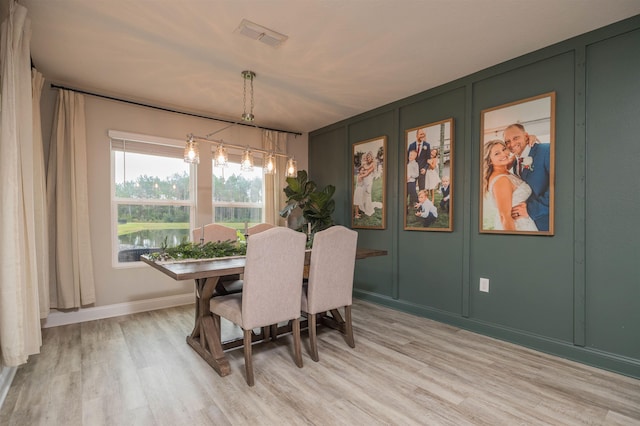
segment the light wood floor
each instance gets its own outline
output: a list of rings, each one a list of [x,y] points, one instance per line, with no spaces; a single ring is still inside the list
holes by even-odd
[[[640,425],[640,381],[516,346],[446,325],[355,300],[353,314],[356,348],[350,350],[339,333],[328,330],[319,332],[320,363],[315,363],[308,357],[308,340],[303,333],[304,368],[298,370],[293,361],[289,335],[281,337],[277,342],[254,345],[255,388],[245,383],[242,348],[228,352],[232,374],[221,378],[184,341],[193,324],[194,308],[187,306],[43,330],[43,351],[19,368],[0,414],[0,425],[277,425],[302,424],[325,425],[619,425]]]

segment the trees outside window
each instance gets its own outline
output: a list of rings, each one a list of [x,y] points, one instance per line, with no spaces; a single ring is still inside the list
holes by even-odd
[[[214,222],[221,223],[237,229],[243,229],[245,223],[250,226],[264,221],[264,186],[263,171],[261,167],[255,166],[252,172],[240,171],[240,163],[230,162],[225,168],[213,166],[213,202]]]

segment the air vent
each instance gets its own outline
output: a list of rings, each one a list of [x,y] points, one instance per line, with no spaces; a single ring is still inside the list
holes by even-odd
[[[248,19],[243,19],[235,32],[241,34],[254,40],[257,40],[274,48],[278,47],[288,39],[288,36],[277,32],[257,24],[247,20]]]

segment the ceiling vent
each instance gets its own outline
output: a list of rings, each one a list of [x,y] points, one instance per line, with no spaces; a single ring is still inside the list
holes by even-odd
[[[288,39],[288,36],[277,32],[257,24],[247,20],[248,19],[243,19],[235,32],[239,33],[252,39],[257,40],[274,48],[278,47]]]

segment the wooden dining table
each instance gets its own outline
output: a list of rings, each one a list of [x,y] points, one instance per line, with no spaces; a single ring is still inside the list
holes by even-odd
[[[155,261],[144,255],[139,259],[177,281],[193,279],[195,283],[195,322],[193,330],[186,338],[187,343],[222,377],[230,374],[230,367],[223,351],[242,345],[242,339],[235,339],[222,343],[220,332],[220,326],[210,311],[210,298],[225,293],[221,278],[227,276],[244,273],[246,256],[220,257],[222,258],[167,261]],[[386,250],[358,248],[356,252],[356,260],[388,254]],[[254,341],[266,338],[264,331],[260,333],[251,335]],[[305,254],[305,265],[309,265],[312,251],[308,249]]]

